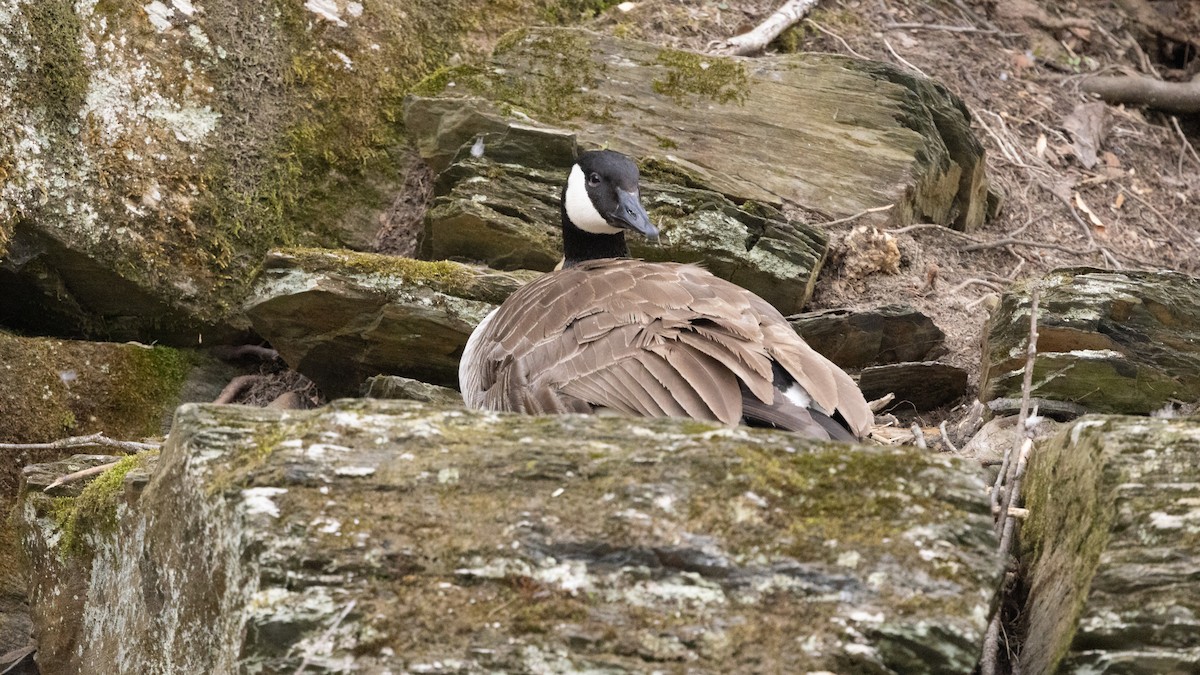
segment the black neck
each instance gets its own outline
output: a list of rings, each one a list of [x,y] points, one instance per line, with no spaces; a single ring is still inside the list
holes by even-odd
[[[589,260],[608,258],[626,258],[630,256],[623,231],[613,234],[593,234],[578,228],[569,218],[564,204],[561,209],[564,261],[564,269]]]

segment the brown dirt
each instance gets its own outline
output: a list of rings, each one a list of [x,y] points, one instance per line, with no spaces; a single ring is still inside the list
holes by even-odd
[[[910,229],[895,236],[902,258],[898,274],[850,275],[841,262],[849,233],[863,223],[896,230],[884,212],[831,228],[834,255],[819,282],[810,309],[872,306],[903,301],[928,314],[947,334],[947,362],[968,369],[976,386],[988,298],[1012,284],[1067,265],[1130,269],[1171,269],[1200,274],[1200,235],[1195,225],[1200,204],[1200,160],[1190,155],[1172,117],[1152,111],[1105,106],[1097,164],[1087,169],[1076,155],[1067,118],[1078,105],[1093,101],[1079,90],[1079,81],[1092,72],[1156,74],[1171,80],[1200,66],[1193,51],[1158,38],[1132,20],[1123,6],[1131,1],[1054,3],[1046,1],[943,0],[932,2],[887,0],[823,0],[808,18],[772,44],[771,51],[831,52],[891,62],[941,81],[966,102],[974,117],[974,128],[987,150],[990,180],[1005,196],[1000,214],[968,238],[939,227]],[[614,8],[595,21],[600,29],[676,47],[698,49],[756,25],[780,3],[775,1],[646,0],[625,14]],[[1179,2],[1150,2],[1175,27],[1192,24],[1189,34],[1200,35],[1200,11]],[[1178,119],[1179,128],[1192,146],[1200,145],[1200,119]],[[970,251],[963,249],[976,243],[992,244],[1008,237],[1055,246],[997,245]],[[1077,199],[1091,209],[1102,225],[1093,225]],[[936,26],[966,27],[978,32],[954,32]],[[924,415],[923,423],[937,424],[941,415]]]

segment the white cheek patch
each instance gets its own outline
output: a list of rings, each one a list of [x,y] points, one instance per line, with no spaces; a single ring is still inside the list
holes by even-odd
[[[586,188],[585,177],[580,167],[577,163],[573,167],[568,179],[565,200],[566,213],[573,224],[580,229],[593,234],[615,234],[621,232],[621,229],[609,225],[597,210],[591,200]]]

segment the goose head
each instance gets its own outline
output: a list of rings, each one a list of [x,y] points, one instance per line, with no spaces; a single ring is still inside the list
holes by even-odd
[[[633,231],[655,240],[659,234],[640,201],[639,176],[636,164],[628,157],[615,151],[600,150],[582,153],[570,171],[562,196],[562,220],[565,266],[569,267],[591,259],[629,257],[624,233]]]

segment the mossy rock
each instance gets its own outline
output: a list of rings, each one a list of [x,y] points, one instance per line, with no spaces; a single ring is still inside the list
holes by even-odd
[[[365,379],[380,374],[400,375],[439,385],[457,386],[458,359],[473,328],[513,291],[539,274],[532,272],[499,272],[449,261],[430,262],[382,255],[319,249],[290,249],[271,252],[244,308],[256,330],[270,342],[289,366],[311,378],[328,396],[357,395]]]
[[[401,101],[411,86],[455,56],[468,56],[538,15],[548,20],[576,20],[602,8],[606,3],[550,0],[415,0],[403,3],[269,3],[250,9],[238,2],[214,0],[194,9],[190,3],[40,1],[13,3],[0,24],[0,41],[8,55],[0,61],[0,154],[0,296],[29,300],[6,304],[0,319],[6,325],[58,335],[118,340],[138,339],[187,346],[237,338],[248,326],[236,311],[256,268],[272,246],[362,241],[361,227],[376,224],[402,187],[405,137]]]
[[[406,106],[405,122],[419,151],[437,172],[468,155],[467,149],[481,137],[485,146],[502,139],[515,127],[540,126],[574,134],[582,147],[607,146],[646,161],[651,159],[740,204],[748,200],[778,206],[786,201],[834,219],[892,203],[896,207],[878,218],[898,223],[934,222],[968,230],[980,226],[986,214],[987,186],[983,149],[970,130],[970,116],[964,104],[941,85],[903,72],[887,64],[829,55],[806,54],[746,59],[697,54],[575,29],[536,28],[513,34],[499,44],[489,61],[442,70],[418,86]]]
[[[40,663],[47,671],[74,672],[82,666],[104,672],[158,672],[169,662],[181,670],[291,672],[301,665],[364,671],[415,670],[422,664],[451,664],[455,671],[537,672],[550,663],[556,672],[636,672],[679,665],[706,672],[968,672],[975,662],[998,572],[984,489],[971,465],[950,457],[907,449],[820,443],[777,432],[726,428],[692,421],[591,416],[527,417],[408,402],[355,400],[304,413],[205,405],[184,406],[148,484],[119,510],[117,528],[69,568],[35,578],[37,630],[56,645],[62,635],[79,635],[76,650],[56,650]],[[58,531],[45,496],[32,490],[20,517],[27,549],[40,565]],[[53,617],[41,611],[67,589],[85,603],[75,614]],[[327,651],[305,648],[336,625]]]
[[[1030,290],[1040,288],[1037,354],[1034,364],[1032,395],[1036,398],[1074,403],[1094,412],[1147,414],[1180,401],[1189,403],[1200,400],[1200,279],[1173,272],[1112,272],[1086,268],[1058,269],[1044,278],[1004,294],[989,323],[983,354],[981,399],[1020,399],[1029,333]]]
[[[1032,452],[1023,490],[1029,515],[1019,535],[1027,596],[1021,615],[1021,673],[1072,672],[1140,674],[1193,672],[1200,659],[1195,637],[1200,631],[1200,596],[1196,584],[1196,553],[1200,545],[1200,420],[1086,415]]]

